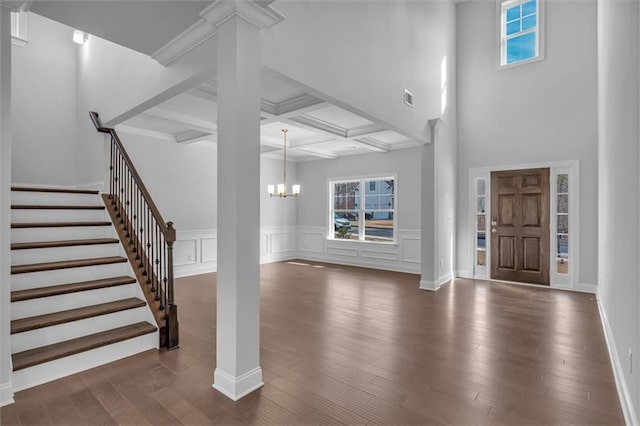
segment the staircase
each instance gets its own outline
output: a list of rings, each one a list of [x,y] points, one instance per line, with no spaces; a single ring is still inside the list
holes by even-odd
[[[158,316],[148,303],[149,296],[138,282],[142,275],[129,261],[130,251],[121,241],[98,191],[40,188],[14,187],[12,191],[11,286],[11,348],[14,374],[13,379],[14,390],[21,390],[147,350],[157,348],[162,340],[159,330]]]

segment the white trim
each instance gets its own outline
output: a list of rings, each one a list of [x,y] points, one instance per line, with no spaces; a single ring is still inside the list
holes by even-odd
[[[262,372],[261,367],[257,367],[252,370],[237,377],[235,377],[225,372],[218,368],[215,369],[214,376],[214,383],[212,387],[221,393],[234,401],[237,401],[245,396],[262,387],[264,383],[262,380]]]
[[[504,50],[503,45],[503,10],[512,5],[520,2],[524,3],[528,0],[497,0],[496,3],[496,48],[496,71],[504,70],[535,62],[541,61],[545,59],[545,0],[537,0],[537,23],[536,27],[537,33],[537,55],[532,58],[508,64],[503,62],[503,54]]]
[[[600,302],[600,297],[596,297],[601,320],[613,372],[619,399],[625,420],[626,425],[639,425],[638,420],[633,403],[633,399],[628,388],[623,367],[617,351],[613,334],[609,322],[608,317]]]
[[[550,168],[550,198],[555,200],[557,187],[553,178],[559,172],[569,174],[569,210],[570,214],[569,227],[569,245],[570,249],[569,262],[569,279],[559,279],[552,273],[555,269],[552,263],[556,261],[555,249],[550,250],[550,288],[565,289],[580,291],[578,280],[579,275],[580,243],[579,239],[580,223],[580,165],[579,160],[516,164],[470,168],[468,172],[468,206],[467,217],[469,229],[468,233],[471,243],[466,257],[470,262],[473,278],[491,280],[491,248],[490,226],[491,216],[491,171],[501,171],[546,168]],[[476,273],[475,247],[476,243],[476,190],[475,181],[483,177],[486,181],[485,190],[486,197],[485,204],[485,211],[487,220],[485,245],[486,251],[485,257],[486,269],[486,276]],[[550,204],[550,245],[555,239],[555,213],[551,211],[555,201]]]
[[[12,383],[8,382],[0,385],[0,408],[11,404],[15,402],[13,397],[14,395]]]
[[[449,271],[435,281],[421,280],[420,283],[419,288],[422,290],[432,291],[436,291],[440,288],[445,284],[451,281],[453,277]]]
[[[393,245],[397,246],[398,242],[398,214],[399,186],[397,173],[380,173],[378,174],[337,178],[327,178],[328,207],[327,212],[327,240],[332,241],[337,241],[341,243],[371,243],[388,246]],[[366,192],[364,182],[370,180],[383,180],[386,178],[392,178],[394,182],[393,205],[393,209],[385,209],[383,211],[392,210],[393,214],[393,240],[388,242],[380,241],[374,242],[365,240],[365,232],[364,219],[359,215],[358,223],[359,231],[359,240],[345,240],[334,237],[334,193],[335,183],[353,182],[357,182],[361,183],[359,213],[364,213],[367,211],[365,203],[365,196]]]

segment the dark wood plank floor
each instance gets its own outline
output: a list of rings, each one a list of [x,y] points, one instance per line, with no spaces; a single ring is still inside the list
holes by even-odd
[[[2,409],[2,425],[145,424],[191,425],[218,424],[507,424],[511,425],[598,424],[615,425],[624,424],[594,297],[590,295],[479,281],[458,279],[434,293],[418,290],[419,276],[299,261],[262,266],[262,322],[261,361],[266,386],[235,404],[211,388],[215,359],[215,274],[178,279],[176,298],[180,308],[181,346],[178,350],[160,353],[151,351],[16,394],[16,403]]]

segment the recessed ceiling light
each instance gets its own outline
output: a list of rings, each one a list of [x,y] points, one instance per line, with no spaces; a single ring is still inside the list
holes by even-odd
[[[73,42],[80,45],[84,44],[88,39],[88,34],[80,30],[74,30],[73,37]]]

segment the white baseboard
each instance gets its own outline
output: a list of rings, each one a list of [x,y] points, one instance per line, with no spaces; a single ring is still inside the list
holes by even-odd
[[[420,282],[420,289],[424,290],[433,291],[437,291],[443,285],[448,282],[453,278],[451,273],[447,273],[439,277],[436,281],[422,280]]]
[[[215,369],[214,376],[214,383],[212,387],[234,401],[237,401],[247,395],[263,386],[261,366],[256,368],[238,377],[235,377],[217,368]]]
[[[626,381],[623,367],[619,357],[614,338],[609,322],[608,317],[601,304],[600,298],[598,296],[597,304],[601,319],[606,342],[610,358],[622,411],[627,425],[639,425],[631,396]]]
[[[0,385],[0,408],[10,404],[14,403],[14,397],[13,387],[11,381]]]
[[[350,266],[383,270],[397,272],[416,274],[420,274],[420,265],[416,266],[412,264],[403,265],[398,263],[370,262],[357,259],[351,260],[336,257],[314,254],[307,252],[299,252],[296,258],[302,260],[312,261],[335,264],[338,265]]]
[[[583,283],[579,283],[577,288],[576,291],[581,292],[589,293],[593,294],[597,294],[598,286],[595,284]]]
[[[455,273],[455,277],[458,278],[473,279],[473,273],[469,271],[465,270],[456,270]]]
[[[174,274],[175,278],[180,278],[190,276],[203,274],[215,272],[217,271],[217,262],[209,262],[207,263],[195,263],[191,265],[176,265],[174,268]]]

